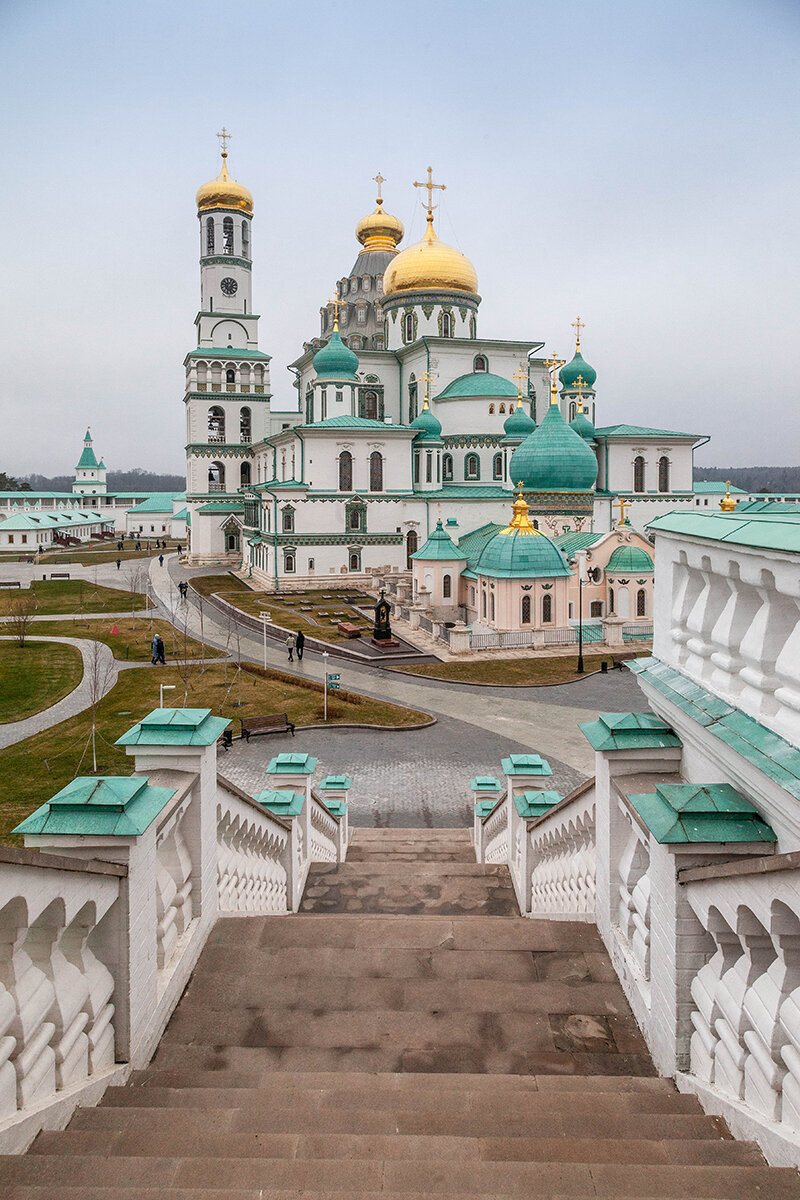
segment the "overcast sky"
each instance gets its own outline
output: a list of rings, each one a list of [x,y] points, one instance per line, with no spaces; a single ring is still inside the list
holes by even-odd
[[[570,358],[575,314],[585,321],[583,353],[597,370],[598,423],[631,422],[713,435],[697,460],[707,465],[794,464],[800,459],[798,212],[800,189],[800,6],[793,0],[671,0],[667,5],[609,0],[411,0],[334,5],[304,2],[0,0],[0,96],[5,164],[0,390],[5,430],[0,470],[54,474],[73,469],[87,423],[109,468],[184,469],[183,357],[194,346],[199,287],[196,188],[218,172],[217,129],[232,129],[231,172],[254,193],[254,293],[262,348],[272,355],[274,405],[287,408],[294,395],[286,366],[318,330],[318,308],[356,257],[354,226],[374,205],[373,175],[382,171],[386,207],[407,225],[406,245],[420,236],[425,221],[413,186],[429,163],[446,186],[438,232],[475,262],[482,298],[478,331],[487,337],[540,340]]]

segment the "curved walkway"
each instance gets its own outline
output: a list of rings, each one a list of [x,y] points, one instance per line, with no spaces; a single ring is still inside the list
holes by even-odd
[[[67,644],[77,648],[80,652],[83,660],[83,677],[75,689],[53,705],[23,720],[0,725],[0,749],[10,746],[47,729],[89,708],[92,701],[92,677],[96,678],[102,699],[116,684],[121,665],[114,660],[112,652],[105,644],[88,639],[61,637],[34,637],[29,640]],[[5,635],[0,640],[15,641],[13,637]],[[98,647],[96,659],[94,647]]]

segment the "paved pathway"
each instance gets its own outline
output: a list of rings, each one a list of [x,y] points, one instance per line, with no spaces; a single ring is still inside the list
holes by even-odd
[[[91,704],[93,677],[102,698],[116,685],[119,669],[125,665],[115,662],[111,651],[105,644],[93,640],[62,637],[36,637],[36,641],[62,643],[76,647],[82,655],[84,672],[82,680],[72,692],[50,707],[21,721],[0,725],[0,749],[10,746],[47,729],[87,709]],[[0,640],[12,641],[17,639],[4,635]]]

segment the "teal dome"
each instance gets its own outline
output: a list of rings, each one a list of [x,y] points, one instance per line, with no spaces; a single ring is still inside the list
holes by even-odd
[[[579,434],[585,441],[594,441],[596,434],[595,427],[586,413],[582,411],[577,413],[575,417],[570,423],[570,428]]]
[[[517,397],[518,392],[516,387],[509,380],[489,372],[473,372],[459,377],[452,381],[435,399],[441,399],[482,397]]]
[[[519,405],[513,409],[511,413],[504,422],[504,431],[507,437],[524,439],[537,428],[532,417]]]
[[[521,484],[524,491],[543,492],[588,492],[594,489],[598,466],[594,453],[581,436],[567,425],[557,404],[551,403],[541,424],[515,450],[509,465],[510,479]]]
[[[337,328],[334,328],[331,338],[314,356],[313,365],[317,378],[348,379],[355,379],[355,373],[359,364],[358,356],[343,343]]]
[[[560,370],[559,377],[564,391],[574,391],[578,376],[582,376],[585,386],[584,390],[593,390],[597,375],[596,371],[584,360],[578,348],[573,359]]]
[[[607,573],[619,574],[623,573],[630,574],[652,573],[654,569],[653,560],[647,552],[636,546],[624,545],[618,547],[612,554],[606,568]]]
[[[441,435],[442,427],[441,423],[428,406],[424,408],[411,423],[409,427],[420,431],[415,440],[417,441],[438,439]]]
[[[444,529],[441,518],[437,522],[436,527],[420,550],[411,555],[412,559],[420,561],[466,561],[466,555],[461,552]]]
[[[571,570],[563,554],[548,537],[534,528],[530,521],[528,504],[520,494],[513,506],[513,517],[509,525],[487,541],[479,557],[475,570],[478,575],[500,578],[530,578],[571,576]]]

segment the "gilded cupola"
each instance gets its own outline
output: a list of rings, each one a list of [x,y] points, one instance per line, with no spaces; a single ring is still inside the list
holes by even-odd
[[[222,143],[222,168],[217,178],[202,185],[197,191],[196,198],[198,213],[216,209],[229,209],[253,216],[253,197],[248,189],[234,180],[230,175],[227,168],[227,140],[230,136],[224,129],[220,136]]]
[[[379,173],[375,178],[378,185],[377,207],[373,212],[360,220],[356,227],[356,237],[366,251],[388,251],[393,253],[397,251],[397,247],[404,235],[404,226],[400,220],[384,210],[381,192],[381,185],[384,179]]]

